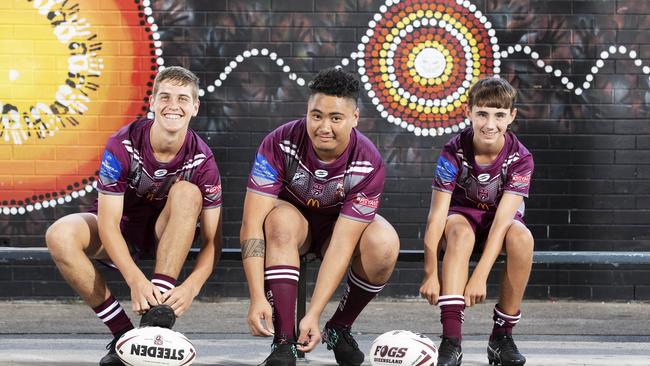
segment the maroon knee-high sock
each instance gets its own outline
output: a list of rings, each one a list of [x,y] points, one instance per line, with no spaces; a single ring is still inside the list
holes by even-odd
[[[278,341],[281,339],[295,341],[295,320],[296,302],[299,277],[299,267],[280,265],[278,266],[273,266],[265,268],[265,291],[267,298],[273,309],[273,324],[275,331],[274,341]]]
[[[443,336],[462,340],[462,324],[464,320],[464,312],[465,306],[464,297],[461,295],[444,295],[439,297],[438,305],[441,311],[440,319],[443,330]]]
[[[124,310],[112,294],[110,297],[101,304],[93,309],[96,314],[110,330],[113,335],[115,335],[121,332],[133,329],[134,327]]]
[[[327,324],[348,329],[353,323],[361,312],[372,299],[384,288],[385,284],[376,285],[368,282],[357,275],[350,269],[348,273],[347,283],[342,298],[336,311]]]
[[[158,289],[162,294],[174,288],[176,284],[177,280],[175,278],[162,274],[158,273],[154,273],[151,281]]]
[[[493,312],[493,316],[494,324],[490,340],[492,340],[498,335],[504,335],[502,334],[512,335],[512,330],[514,326],[518,323],[521,318],[521,312],[519,309],[515,315],[509,315],[504,312],[497,303],[494,308]]]

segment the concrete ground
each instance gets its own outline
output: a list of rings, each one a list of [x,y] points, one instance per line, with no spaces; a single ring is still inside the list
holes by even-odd
[[[520,349],[528,358],[527,365],[650,365],[650,303],[607,303],[531,301],[524,303],[522,320],[515,329],[515,338]],[[72,365],[96,365],[105,352],[104,346],[111,340],[106,328],[84,304],[80,303],[21,301],[17,302],[0,302],[0,365]],[[248,304],[246,300],[224,299],[214,302],[196,302],[187,314],[179,319],[174,329],[183,333],[193,341],[198,353],[196,365],[258,365],[269,353],[270,340],[249,336],[245,320]],[[353,330],[362,350],[367,352],[373,339],[383,332],[395,329],[406,329],[426,334],[437,343],[440,330],[438,310],[421,300],[384,300],[372,302],[357,321]],[[487,338],[491,329],[491,314],[493,302],[466,310],[463,347],[464,354],[463,365],[487,365],[486,350]],[[336,365],[332,353],[321,345],[298,365]],[[322,318],[322,325],[337,304],[331,303]],[[125,307],[130,307],[130,303],[124,302]]]

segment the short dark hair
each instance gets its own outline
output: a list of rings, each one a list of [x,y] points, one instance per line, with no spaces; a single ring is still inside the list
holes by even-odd
[[[502,108],[512,110],[515,106],[517,91],[507,80],[499,77],[486,77],[479,80],[470,87],[468,98],[468,106],[470,109],[475,106],[497,108]]]
[[[359,96],[360,88],[360,83],[355,74],[343,70],[339,68],[329,68],[320,71],[308,85],[311,92],[310,96],[319,93],[325,94],[331,96],[343,97],[352,99],[356,105]]]
[[[192,97],[196,100],[198,99],[199,79],[195,74],[181,66],[171,66],[165,68],[158,73],[154,81],[153,92],[154,98],[157,94],[159,84],[164,81],[169,80],[175,83],[175,84],[184,86],[189,84],[192,88]]]

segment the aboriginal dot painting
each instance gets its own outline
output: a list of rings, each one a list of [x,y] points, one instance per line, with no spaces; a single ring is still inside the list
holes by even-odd
[[[94,182],[105,139],[121,126],[146,113],[155,71],[163,64],[157,27],[146,2],[120,1],[17,1],[11,2],[11,9],[0,13],[1,24],[12,24],[1,29],[0,43],[3,54],[0,58],[0,105],[2,109],[2,122],[0,126],[0,162],[2,169],[0,176],[0,212],[5,215],[21,214],[69,202],[94,190]]]

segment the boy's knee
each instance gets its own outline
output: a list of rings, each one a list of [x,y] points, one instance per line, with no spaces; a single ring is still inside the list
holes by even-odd
[[[195,184],[185,181],[180,181],[172,185],[169,192],[168,199],[172,200],[175,205],[171,207],[181,208],[185,212],[200,211],[202,204],[202,197],[200,189]]]
[[[67,253],[74,248],[74,244],[70,239],[75,237],[75,233],[69,226],[60,222],[56,222],[47,229],[45,236],[47,246],[51,256],[54,261],[58,261],[63,260],[67,257]]]
[[[288,207],[278,206],[271,211],[267,216],[264,223],[264,229],[267,248],[274,248],[287,246],[296,247],[300,244],[301,238],[301,233],[306,230],[299,223],[304,220],[299,213],[295,212]]]

